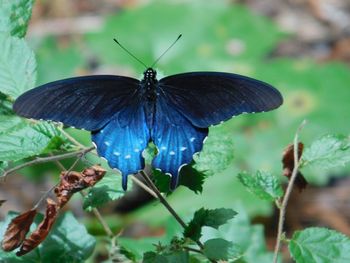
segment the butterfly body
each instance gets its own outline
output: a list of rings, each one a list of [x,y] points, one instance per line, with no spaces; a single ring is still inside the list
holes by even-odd
[[[212,72],[200,72],[184,73],[170,76],[157,80],[157,75],[155,69],[147,68],[141,80],[121,76],[103,75],[80,77],[61,80],[46,84],[26,92],[17,99],[14,105],[14,109],[19,115],[30,118],[58,121],[70,126],[91,131],[92,139],[96,146],[98,154],[106,159],[111,167],[120,170],[123,176],[123,189],[127,188],[127,175],[135,173],[144,168],[144,160],[141,154],[151,140],[156,145],[158,153],[152,162],[153,167],[160,169],[164,172],[171,175],[171,188],[175,188],[178,183],[178,175],[181,167],[191,162],[194,154],[202,149],[204,140],[208,134],[208,127],[220,123],[240,114],[272,110],[281,105],[283,100],[281,94],[274,88],[268,84],[254,79],[230,73]]]

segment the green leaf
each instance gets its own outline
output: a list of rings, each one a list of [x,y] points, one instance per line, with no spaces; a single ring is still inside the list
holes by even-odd
[[[37,125],[32,125],[15,116],[0,116],[0,120],[4,121],[4,125],[0,129],[0,161],[16,161],[28,157],[34,156],[40,154],[50,142],[52,138],[41,132]]]
[[[9,35],[0,33],[0,50],[1,48],[0,57],[0,88],[1,92],[13,98],[16,98],[24,92],[34,87],[35,82],[36,78],[36,63],[35,59],[34,54],[27,44],[24,40],[9,36]]]
[[[292,256],[296,261],[298,263],[346,263],[350,262],[350,238],[336,231],[324,228],[316,227],[311,227],[313,228],[308,228],[301,231],[296,231],[290,241],[289,246],[289,250]]]
[[[326,135],[315,141],[309,146],[311,147],[306,148],[302,156],[303,166],[311,166],[320,170],[327,170],[341,166],[343,166],[350,161],[350,142],[349,137],[338,136],[332,135]]]
[[[95,246],[95,238],[88,234],[84,226],[78,222],[72,214],[68,212],[59,217],[50,233],[42,244],[31,252],[22,257],[18,257],[15,255],[15,251],[11,252],[5,252],[0,249],[0,258],[4,260],[7,263],[27,262],[31,263],[44,262],[61,263],[59,262],[74,263],[83,263],[88,258],[89,258],[93,251]],[[5,219],[5,221],[0,223],[0,239],[1,241],[8,224],[16,214],[14,213],[9,213]],[[35,225],[32,225],[31,231],[41,220],[43,216],[40,216],[35,218]]]
[[[121,176],[112,171],[108,171],[102,180],[89,190],[89,192],[84,199],[83,208],[86,210],[91,211],[92,208],[101,206],[109,202],[117,199],[123,196],[125,192],[121,187]]]
[[[184,232],[184,236],[196,241],[200,239],[201,235],[201,230],[203,226],[208,226],[216,229],[220,226],[224,224],[229,220],[233,218],[237,213],[231,209],[219,208],[221,209],[213,209],[213,210],[201,208],[195,212],[193,219],[189,223]]]
[[[246,173],[239,173],[238,178],[243,185],[251,192],[260,198],[265,200],[272,201],[276,200],[283,195],[283,191],[278,179],[270,173],[266,172],[257,171],[255,175],[253,175]]]
[[[34,0],[0,0],[0,31],[9,32],[14,36],[20,37],[24,37],[26,33],[29,21],[31,17]]]
[[[239,246],[231,242],[221,238],[214,238],[216,239],[211,239],[206,241],[204,244],[204,248],[203,252],[209,259],[214,260],[235,260],[241,257],[243,253],[242,252]]]
[[[262,225],[250,225],[249,218],[245,211],[245,208],[241,207],[242,208],[238,208],[238,214],[235,219],[230,221],[226,224],[221,227],[217,230],[212,228],[204,228],[202,232],[203,232],[203,240],[207,240],[217,238],[221,238],[231,242],[235,244],[239,244],[240,249],[243,253],[243,257],[238,260],[238,262],[248,262],[271,263],[273,259],[273,253],[267,250],[266,246],[265,241],[264,229]]]
[[[195,163],[194,167],[196,170],[204,172],[209,175],[212,175],[221,171],[227,168],[232,161],[234,156],[233,145],[233,138],[221,132],[217,132],[215,129],[211,129],[208,137],[204,144],[202,151],[198,155],[194,155],[194,159]]]
[[[143,259],[142,263],[188,263],[189,261],[189,253],[185,251],[173,251],[175,252],[171,252],[163,254],[158,254],[154,252],[148,252],[144,253]]]
[[[44,153],[45,149],[59,149],[62,144],[66,143],[65,139],[61,137],[62,135],[52,123],[43,122],[39,122],[35,124],[32,124],[14,115],[0,115],[0,120],[1,124],[0,131],[0,161],[14,161]]]
[[[193,164],[191,164],[183,166],[180,172],[179,185],[180,185],[184,186],[196,193],[201,193],[203,189],[203,186],[206,175],[202,172],[197,171],[193,166]],[[162,172],[156,169],[152,169],[152,173],[154,181],[155,184],[160,191],[168,194],[172,193],[170,190],[170,177]]]

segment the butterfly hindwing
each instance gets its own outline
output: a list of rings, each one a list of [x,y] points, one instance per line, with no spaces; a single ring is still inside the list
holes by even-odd
[[[16,113],[24,117],[36,119],[50,120],[64,123],[66,125],[85,129],[90,131],[97,130],[104,126],[111,118],[116,113],[125,107],[132,96],[138,92],[139,85],[139,81],[133,78],[107,75],[100,75],[96,76],[89,76],[66,79],[53,82],[46,84],[31,90],[22,95],[16,100],[13,108]]]
[[[160,95],[157,100],[155,120],[152,132],[152,139],[158,150],[158,155],[153,160],[152,166],[160,169],[165,173],[171,174],[171,188],[174,189],[178,183],[178,175],[182,166],[191,162],[194,154],[202,149],[203,141],[208,133],[208,128],[198,128],[194,126],[178,111],[168,104],[165,98]]]
[[[142,156],[142,151],[146,148],[150,138],[149,129],[147,126],[144,109],[141,102],[135,104],[129,105],[123,110],[118,113],[107,125],[100,130],[92,133],[92,141],[96,144],[98,155],[103,157],[107,160],[110,167],[118,169],[122,174],[122,185],[125,191],[127,186],[127,175],[135,173],[144,168],[144,160]]]
[[[172,105],[175,109],[179,111],[197,127],[207,127],[218,124],[240,114],[245,113],[268,111],[276,108],[281,105],[283,100],[281,95],[277,89],[266,83],[250,78],[236,74],[215,72],[194,72],[174,75],[164,78],[159,81],[159,85],[161,92]]]

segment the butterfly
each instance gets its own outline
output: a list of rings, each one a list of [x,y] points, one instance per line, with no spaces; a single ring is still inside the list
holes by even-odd
[[[168,76],[158,80],[156,70],[150,67],[144,71],[142,80],[123,76],[107,75],[84,76],[60,80],[43,85],[26,92],[15,100],[13,108],[18,115],[28,118],[48,120],[60,122],[68,126],[91,131],[92,140],[96,147],[98,155],[106,159],[110,167],[118,169],[122,174],[122,188],[127,190],[127,176],[143,169],[145,164],[142,153],[150,141],[154,142],[158,152],[152,162],[152,166],[171,176],[171,189],[175,189],[178,184],[180,170],[185,165],[191,162],[194,154],[202,150],[204,140],[208,134],[208,127],[219,124],[233,117],[243,113],[253,113],[272,110],[280,106],[283,100],[279,91],[267,83],[247,77],[231,73],[215,72],[196,72],[184,73]]]

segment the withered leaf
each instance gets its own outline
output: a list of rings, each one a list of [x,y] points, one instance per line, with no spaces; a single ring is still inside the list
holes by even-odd
[[[37,212],[36,210],[30,210],[24,213],[23,213],[12,219],[4,235],[4,238],[2,243],[2,247],[4,251],[11,251],[19,247],[25,238],[26,235],[29,231],[31,225]]]
[[[56,203],[51,199],[47,199],[47,205],[45,217],[34,232],[32,232],[30,236],[24,240],[20,249],[16,254],[17,256],[21,256],[31,251],[35,248],[45,239],[52,227],[57,217],[59,209]]]
[[[283,175],[290,179],[290,176],[291,178],[294,167],[294,144],[289,144],[285,150],[284,150],[282,159],[283,167]],[[301,191],[307,187],[308,183],[305,178],[299,170],[297,173],[297,175],[295,180],[295,184],[299,190],[300,191]],[[302,155],[304,146],[303,143],[299,142],[298,145],[298,160],[300,160],[301,156]]]
[[[58,203],[61,208],[67,203],[73,194],[86,188],[95,185],[98,181],[102,179],[106,172],[102,167],[96,165],[89,168],[84,169],[81,173],[75,172],[62,172],[60,176],[61,178],[60,184],[55,188],[55,193],[58,199]]]

